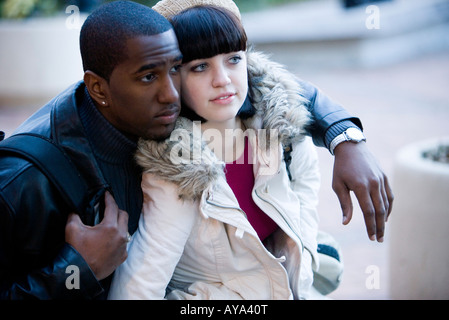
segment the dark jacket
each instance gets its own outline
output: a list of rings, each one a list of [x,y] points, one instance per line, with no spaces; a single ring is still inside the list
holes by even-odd
[[[15,157],[1,157],[0,163],[0,298],[5,299],[37,298],[41,299],[64,298],[80,298],[89,299],[101,296],[103,288],[79,253],[64,241],[65,226],[69,212],[65,204],[55,189],[41,172],[29,162]],[[89,199],[96,200],[96,195],[107,185],[102,176],[95,160],[78,115],[77,107],[84,93],[84,84],[80,82],[72,86],[45,105],[18,128],[17,132],[31,132],[43,135],[52,139],[64,148],[89,186]],[[65,282],[74,272],[66,268],[72,265],[79,268],[80,282],[79,289],[68,289]],[[95,214],[93,210],[86,214]]]
[[[329,149],[330,143],[335,137],[350,127],[355,127],[362,130],[363,128],[360,119],[351,115],[341,106],[331,100],[320,90],[309,83],[300,80],[300,85],[304,88],[303,96],[310,101],[309,110],[313,117],[313,124],[309,129],[309,133],[312,137],[315,145],[320,147],[324,147]]]
[[[28,298],[49,299],[87,299],[104,298],[108,287],[97,280],[87,264],[78,252],[64,241],[68,209],[55,189],[41,172],[30,163],[20,158],[2,157],[0,161],[0,299],[24,299]],[[88,182],[90,198],[94,199],[96,194],[107,185],[96,162],[90,145],[77,111],[85,90],[84,82],[79,82],[60,94],[39,110],[20,126],[16,132],[31,132],[40,134],[50,138],[63,147],[78,169],[81,176]],[[352,117],[341,107],[336,105],[314,87],[304,82],[300,84],[306,89],[305,95],[311,102],[310,108],[316,121],[311,129],[315,143],[320,146],[326,145],[324,137],[332,125],[350,119],[358,124],[358,119]],[[75,266],[79,269],[80,281],[79,290],[66,285],[74,271],[68,266]],[[131,233],[135,231],[138,221],[134,221],[130,229]]]

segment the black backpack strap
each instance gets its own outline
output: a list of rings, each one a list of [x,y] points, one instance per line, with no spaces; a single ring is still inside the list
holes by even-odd
[[[25,133],[11,136],[0,142],[0,155],[11,155],[23,158],[35,164],[39,169],[60,192],[65,201],[73,212],[78,213],[82,218],[84,211],[86,204],[86,197],[88,189],[86,182],[82,179],[74,165],[68,156],[61,147],[57,145],[51,140],[43,136],[35,134]]]

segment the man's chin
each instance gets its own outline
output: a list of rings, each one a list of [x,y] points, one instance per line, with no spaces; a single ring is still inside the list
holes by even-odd
[[[144,138],[147,140],[162,141],[163,141],[170,137],[171,134],[174,129],[175,125],[176,124],[171,124],[163,128],[165,129],[160,131],[162,132],[154,133],[155,132],[146,135]]]

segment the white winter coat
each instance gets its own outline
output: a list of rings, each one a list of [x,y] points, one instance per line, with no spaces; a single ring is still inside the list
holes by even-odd
[[[248,137],[257,154],[253,167],[255,183],[252,193],[253,200],[280,227],[262,243],[241,209],[224,175],[223,166],[205,144],[194,138],[192,122],[183,118],[179,119],[172,140],[168,139],[164,142],[140,141],[137,160],[144,170],[142,185],[144,196],[144,205],[138,228],[129,245],[127,260],[116,270],[109,294],[110,299],[294,299],[306,298],[313,281],[313,269],[317,268],[317,242],[318,218],[316,210],[319,185],[319,175],[316,151],[309,137],[304,137],[304,127],[309,121],[309,115],[299,94],[301,90],[293,77],[279,66],[256,52],[247,55],[252,94],[257,114],[244,122],[247,128],[276,130],[279,143],[271,143],[269,149],[265,149],[266,141],[264,134]],[[193,150],[201,150],[201,162],[198,158],[176,165],[170,157],[171,152],[192,158]],[[283,145],[293,145],[290,181],[283,158]]]

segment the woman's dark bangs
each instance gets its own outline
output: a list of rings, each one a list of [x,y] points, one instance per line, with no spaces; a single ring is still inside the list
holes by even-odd
[[[226,53],[246,50],[247,42],[247,37],[242,25],[232,13],[220,8],[202,6],[189,9],[172,18],[172,23],[178,39],[180,49],[183,54],[183,63],[187,63],[193,60],[210,58],[217,55]]]

